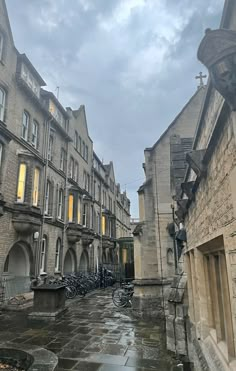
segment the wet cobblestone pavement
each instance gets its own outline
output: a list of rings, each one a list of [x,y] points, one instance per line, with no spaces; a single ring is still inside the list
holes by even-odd
[[[72,302],[66,313],[55,321],[51,322],[29,320],[26,312],[5,312],[0,317],[0,340],[41,346],[57,354],[59,361],[57,371],[71,370],[84,371],[130,371],[134,370],[141,371],[157,370],[162,371],[177,371],[176,363],[170,354],[166,351],[165,342],[165,335],[163,329],[163,323],[146,322],[133,317],[131,309],[124,309],[120,310],[113,305],[111,298],[111,290],[104,291],[100,290],[82,299]]]

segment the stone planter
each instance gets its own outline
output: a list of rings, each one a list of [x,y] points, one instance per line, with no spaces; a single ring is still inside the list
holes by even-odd
[[[38,347],[25,344],[20,344],[20,345],[9,342],[5,343],[0,343],[0,360],[11,363],[13,362],[14,364],[23,368],[28,371],[54,371],[56,368],[58,363],[58,359],[56,355],[50,351],[43,348]]]
[[[33,311],[29,315],[30,318],[54,318],[66,310],[65,305],[65,285],[50,285],[44,284],[37,287],[33,288],[34,294],[33,307]]]

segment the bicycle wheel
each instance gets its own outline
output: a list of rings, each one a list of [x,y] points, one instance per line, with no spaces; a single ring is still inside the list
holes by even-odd
[[[65,294],[67,299],[73,299],[76,295],[76,288],[73,286],[66,286],[66,289]]]
[[[128,296],[125,290],[121,288],[116,288],[112,293],[112,299],[114,304],[118,307],[124,307],[128,304],[129,300]]]

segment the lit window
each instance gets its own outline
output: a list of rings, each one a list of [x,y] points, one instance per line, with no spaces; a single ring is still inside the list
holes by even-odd
[[[34,120],[33,122],[32,131],[32,146],[37,149],[38,145],[38,132],[39,126],[37,122],[37,121]]]
[[[17,192],[17,202],[22,203],[24,202],[25,194],[26,176],[26,168],[27,170],[26,164],[22,163],[21,162],[19,169],[18,181]]]
[[[82,199],[78,198],[77,209],[77,223],[80,224],[81,224],[81,200]]]
[[[2,34],[0,32],[0,60],[4,59],[3,58],[3,47],[4,39]]]
[[[24,111],[23,115],[22,128],[22,137],[23,139],[28,140],[28,136],[29,124],[29,115],[28,113]]]
[[[78,181],[78,173],[79,169],[78,164],[79,163],[75,162],[74,173],[74,179],[77,183]]]
[[[60,170],[65,171],[66,154],[66,152],[62,147],[61,151],[60,164]]]
[[[6,95],[4,90],[0,87],[0,121],[3,121],[4,119],[5,105]]]
[[[49,214],[49,204],[50,188],[50,183],[51,182],[47,181],[46,189],[45,202],[45,214]]]
[[[34,178],[33,195],[33,206],[38,206],[39,190],[39,180],[40,172],[38,168],[35,168],[34,174]]]
[[[60,189],[58,195],[58,218],[61,219],[62,219],[62,213],[63,197],[63,191],[64,190]]]
[[[46,257],[47,241],[46,236],[44,236],[42,240],[41,250],[41,254],[40,269],[40,274],[44,273],[46,269]]]
[[[102,234],[105,235],[106,229],[106,219],[104,215],[102,217]]]
[[[60,269],[60,264],[61,248],[61,240],[59,237],[57,240],[56,248],[55,263],[55,270],[57,273]]]
[[[70,194],[69,196],[68,215],[68,220],[69,222],[73,222],[73,210],[74,196]]]
[[[51,131],[50,133],[48,147],[48,160],[51,161],[52,161],[53,155],[53,145],[54,139],[53,134]]]

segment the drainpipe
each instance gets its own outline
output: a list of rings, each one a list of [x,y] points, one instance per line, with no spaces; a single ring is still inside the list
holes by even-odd
[[[40,274],[40,259],[41,249],[43,238],[43,232],[45,220],[45,202],[47,183],[48,163],[48,156],[49,142],[50,136],[51,122],[54,118],[50,118],[50,119],[45,121],[44,141],[43,146],[43,157],[45,161],[44,173],[43,182],[44,182],[43,187],[43,194],[42,215],[42,222],[40,230],[39,237],[38,247],[36,251],[35,258],[35,277],[38,277]]]
[[[174,253],[175,265],[175,274],[179,273],[178,272],[178,254],[176,240],[174,235],[173,242]],[[174,215],[175,211],[174,206],[175,205],[171,204],[172,214],[172,219],[175,227],[175,213]]]
[[[61,273],[62,275],[64,274],[63,267],[64,269],[63,261],[65,244],[66,232],[68,226],[67,222],[68,212],[68,198],[69,194],[68,171],[69,171],[68,166],[68,159],[69,145],[69,141],[67,141],[66,148],[66,152],[65,175],[66,173],[65,181],[65,185],[64,190],[65,188],[64,195],[64,223],[62,233],[62,243],[60,255],[61,261]],[[77,272],[77,268],[76,266],[76,270]]]

